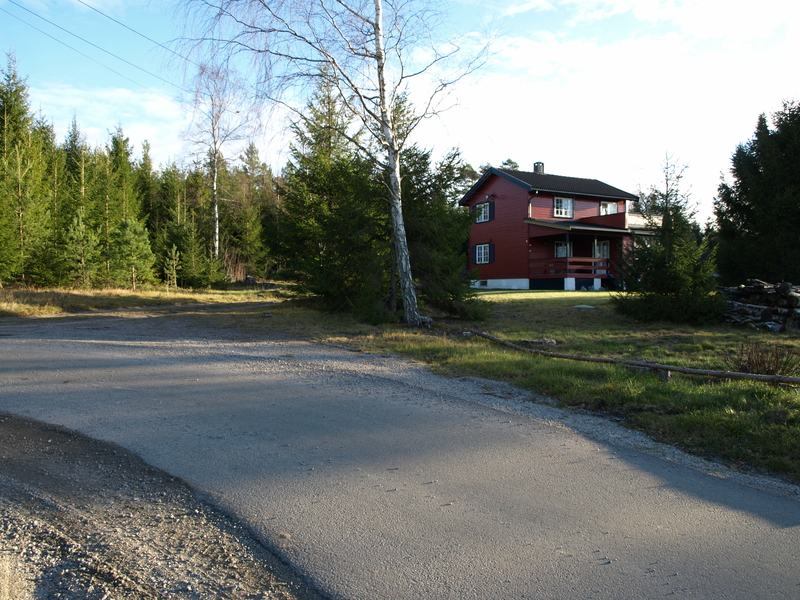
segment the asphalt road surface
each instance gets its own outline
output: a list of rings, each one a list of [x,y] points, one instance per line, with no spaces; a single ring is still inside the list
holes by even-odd
[[[267,339],[206,327],[194,315],[147,311],[79,317],[0,320],[0,410],[63,426],[131,450],[150,464],[188,482],[201,497],[243,524],[326,597],[358,600],[500,598],[515,599],[800,598],[800,496],[795,489],[758,478],[743,478],[670,451],[614,424],[526,401],[530,395],[484,381],[443,379],[397,357],[370,355],[275,335]]]

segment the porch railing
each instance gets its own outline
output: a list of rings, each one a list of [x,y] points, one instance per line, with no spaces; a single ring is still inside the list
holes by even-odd
[[[617,270],[613,262],[607,258],[577,257],[565,257],[561,258],[529,259],[529,278],[535,279],[578,277],[587,277],[606,278],[610,276],[617,276]]]

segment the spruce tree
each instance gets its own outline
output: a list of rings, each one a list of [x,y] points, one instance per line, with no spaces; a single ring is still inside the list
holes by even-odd
[[[467,268],[468,263],[467,250],[470,231],[474,219],[474,215],[456,206],[460,196],[462,172],[466,168],[457,151],[450,152],[437,166],[431,163],[430,153],[411,146],[402,155],[403,177],[403,208],[414,275],[420,298],[427,306],[451,315],[473,319],[481,319],[487,317],[488,305],[476,299]]]
[[[91,286],[95,274],[101,266],[99,261],[100,257],[99,240],[97,235],[86,223],[84,219],[85,211],[80,207],[66,233],[65,239],[66,265],[69,271],[69,276],[72,281],[82,287],[86,288]]]
[[[37,145],[41,154],[42,165],[40,195],[36,202],[39,206],[38,210],[42,216],[33,234],[42,236],[32,244],[30,261],[27,268],[31,283],[41,286],[52,286],[61,283],[65,274],[64,269],[63,243],[66,221],[63,217],[67,195],[65,171],[65,157],[63,152],[58,146],[53,125],[40,117],[35,120],[33,130]]]
[[[0,81],[0,283],[18,275],[21,267],[19,221],[16,215],[20,200],[27,194],[23,188],[23,169],[27,175],[28,158],[21,147],[30,145],[33,119],[30,111],[26,81],[18,75],[15,57],[9,53],[6,57],[6,67],[2,72],[2,81]]]
[[[116,282],[123,283],[135,291],[137,284],[152,282],[153,277],[152,269],[155,259],[151,249],[148,233],[140,221],[133,219],[123,219],[112,233],[110,262],[113,276]]]
[[[69,212],[74,216],[79,209],[89,210],[89,204],[94,172],[92,168],[93,153],[86,140],[85,135],[81,133],[76,118],[73,118],[63,146],[65,154],[65,167],[68,183],[70,208],[64,212]]]
[[[178,272],[181,268],[180,261],[180,252],[178,251],[177,246],[173,244],[167,254],[163,269],[164,277],[164,281],[169,291],[169,287],[178,288]]]
[[[142,145],[142,155],[140,160],[135,162],[133,177],[134,196],[139,200],[141,213],[145,216],[148,230],[153,234],[160,229],[162,225],[157,218],[160,217],[157,178],[153,168],[152,160],[150,154],[151,147],[149,141],[144,141]]]
[[[0,158],[0,170],[2,177],[0,195],[4,200],[2,209],[4,213],[2,225],[5,229],[0,238],[4,243],[0,253],[0,269],[26,283],[34,283],[30,276],[34,258],[50,238],[49,210],[47,194],[47,160],[44,142],[46,135],[42,130],[44,125],[40,123],[35,126],[27,108],[27,93],[24,87],[10,88],[20,81],[17,77],[7,75],[3,88],[0,92],[0,110],[7,116],[3,123],[5,134],[2,142],[3,152]],[[15,115],[18,121],[12,122],[8,115]]]
[[[15,58],[13,54],[7,53],[6,58],[6,67],[2,72],[2,82],[0,82],[0,158],[4,158],[12,151],[13,147],[29,134],[33,124],[33,116],[30,110],[27,81],[19,76]]]
[[[732,183],[721,183],[715,205],[715,212],[719,243],[718,254],[719,271],[722,282],[728,285],[740,284],[751,277],[772,282],[788,281],[800,284],[800,201],[800,110],[800,102],[786,102],[782,109],[773,115],[771,129],[764,114],[759,117],[753,138],[737,148],[732,158]]]
[[[228,187],[229,193],[223,216],[223,226],[226,254],[235,257],[234,269],[228,268],[229,277],[235,273],[238,280],[248,275],[264,278],[267,274],[267,249],[264,241],[263,222],[274,193],[269,169],[260,160],[257,148],[251,141],[241,157],[240,162],[232,172]]]
[[[693,213],[689,205],[689,196],[679,189],[683,171],[667,159],[664,169],[664,187],[654,187],[640,199],[640,211],[648,218],[650,235],[636,235],[631,246],[624,249],[622,268],[625,290],[613,298],[616,310],[637,320],[648,321],[659,320],[700,324],[721,320],[724,311],[723,301],[714,291],[716,282],[714,275],[716,267],[714,253],[705,239],[698,239],[699,228],[692,221]]]
[[[120,221],[126,219],[138,219],[141,211],[141,188],[137,188],[137,183],[134,168],[133,151],[129,143],[129,139],[125,137],[121,127],[117,127],[111,137],[108,149],[111,172],[111,210],[114,214],[111,219],[112,228]]]
[[[332,310],[352,310],[367,320],[376,321],[388,318],[388,295],[391,254],[391,237],[385,190],[379,184],[372,165],[358,156],[349,139],[342,134],[346,111],[330,89],[321,87],[307,109],[308,113],[302,124],[294,127],[296,141],[292,148],[291,160],[283,172],[284,183],[280,188],[283,210],[281,244],[286,267],[293,276],[300,278],[307,290],[317,295]]]

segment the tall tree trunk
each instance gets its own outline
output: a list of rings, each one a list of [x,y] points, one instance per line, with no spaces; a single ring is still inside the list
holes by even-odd
[[[218,172],[218,161],[215,151],[212,160],[212,193],[213,215],[213,257],[216,261],[219,257],[219,221],[218,198],[217,188]]]
[[[401,193],[400,155],[393,125],[386,83],[386,66],[383,42],[383,0],[374,0],[375,12],[374,30],[375,36],[375,52],[379,85],[381,124],[387,148],[387,164],[389,171],[389,184],[391,215],[396,254],[396,259],[406,321],[409,327],[418,327],[421,323],[416,293],[414,286],[402,210]]]

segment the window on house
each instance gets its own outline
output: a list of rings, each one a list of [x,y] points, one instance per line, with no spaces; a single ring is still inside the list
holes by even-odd
[[[490,221],[494,219],[494,201],[488,201],[475,205],[473,209],[476,214],[476,223],[486,222]]]
[[[614,202],[601,202],[600,207],[600,215],[608,215],[615,214],[618,212],[617,208],[617,204]]]
[[[491,261],[491,253],[490,248],[491,244],[481,244],[475,246],[475,264],[489,264]]]
[[[570,198],[564,198],[556,197],[554,200],[554,216],[564,218],[573,218],[573,200]]]
[[[555,258],[573,257],[573,249],[572,242],[560,242],[556,241],[554,245],[555,253]]]

